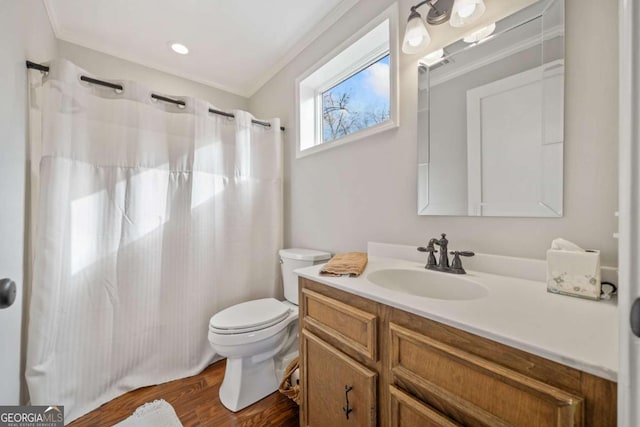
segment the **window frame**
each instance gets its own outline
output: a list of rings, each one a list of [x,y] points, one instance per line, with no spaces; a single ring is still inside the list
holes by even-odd
[[[355,141],[363,139],[370,136],[399,126],[398,77],[398,69],[399,51],[398,44],[397,3],[394,3],[357,32],[344,41],[295,80],[295,102],[297,130],[296,135],[296,158],[300,158]],[[372,65],[388,54],[389,58],[390,85],[389,90],[389,120],[358,130],[329,142],[323,142],[323,110],[322,97],[323,93]],[[357,58],[341,69],[326,76],[321,75],[319,80],[312,84],[305,84],[308,78],[318,79],[318,72],[342,53],[386,21],[388,21],[388,42],[369,48],[367,52]],[[306,148],[302,149],[303,144]]]

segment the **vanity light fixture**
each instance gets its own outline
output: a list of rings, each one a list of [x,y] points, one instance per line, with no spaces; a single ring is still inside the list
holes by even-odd
[[[183,44],[174,42],[169,44],[172,50],[176,53],[183,55],[185,55],[189,53],[189,49]]]
[[[463,27],[474,22],[484,14],[485,10],[485,5],[483,0],[456,0],[451,11],[450,24],[453,27]]]
[[[481,28],[469,34],[463,38],[463,41],[467,43],[474,43],[482,41],[492,34],[495,30],[496,26],[495,22],[489,25]]]
[[[402,48],[403,52],[409,54],[417,53],[419,51],[425,46],[429,45],[431,41],[431,37],[421,16],[416,10],[412,8],[405,31]]]
[[[402,49],[404,53],[409,54],[417,53],[430,44],[431,40],[426,24],[437,25],[447,22],[453,27],[461,27],[474,22],[484,13],[485,9],[484,0],[424,0],[411,7],[403,40]],[[429,5],[429,10],[425,23],[417,9],[424,5]]]

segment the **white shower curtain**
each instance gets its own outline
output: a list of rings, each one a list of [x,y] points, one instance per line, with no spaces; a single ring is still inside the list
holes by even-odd
[[[42,119],[32,127],[33,192],[39,193],[36,210],[26,375],[32,404],[64,404],[67,423],[128,390],[196,374],[209,364],[214,356],[207,339],[209,317],[220,309],[247,299],[278,295],[279,285],[277,252],[282,242],[282,147],[279,119],[270,120],[271,128],[251,123],[252,115],[236,110],[234,120],[207,112],[209,103],[185,97],[185,108],[152,99],[150,90],[134,82],[116,81],[125,88],[122,92],[80,81],[80,76],[90,74],[67,61],[56,61],[45,78],[31,78],[32,120]]]

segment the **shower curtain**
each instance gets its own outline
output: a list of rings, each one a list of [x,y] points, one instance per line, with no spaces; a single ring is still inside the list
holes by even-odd
[[[277,251],[282,243],[282,147],[279,119],[270,120],[270,128],[251,123],[252,115],[236,110],[234,119],[212,114],[206,101],[183,97],[184,107],[152,99],[150,90],[135,82],[119,81],[122,91],[86,83],[79,76],[90,74],[65,60],[53,63],[47,77],[30,70],[30,88],[32,131],[32,179],[34,220],[33,261],[26,372],[31,404],[64,405],[67,423],[128,390],[197,374],[215,357],[207,340],[208,320],[217,310],[245,300],[278,295],[279,283]]]

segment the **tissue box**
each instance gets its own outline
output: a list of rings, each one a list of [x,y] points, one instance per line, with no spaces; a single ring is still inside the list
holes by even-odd
[[[547,252],[547,288],[549,292],[562,294],[597,300],[600,298],[601,292],[600,252],[596,250],[588,250],[583,252],[549,249]]]

